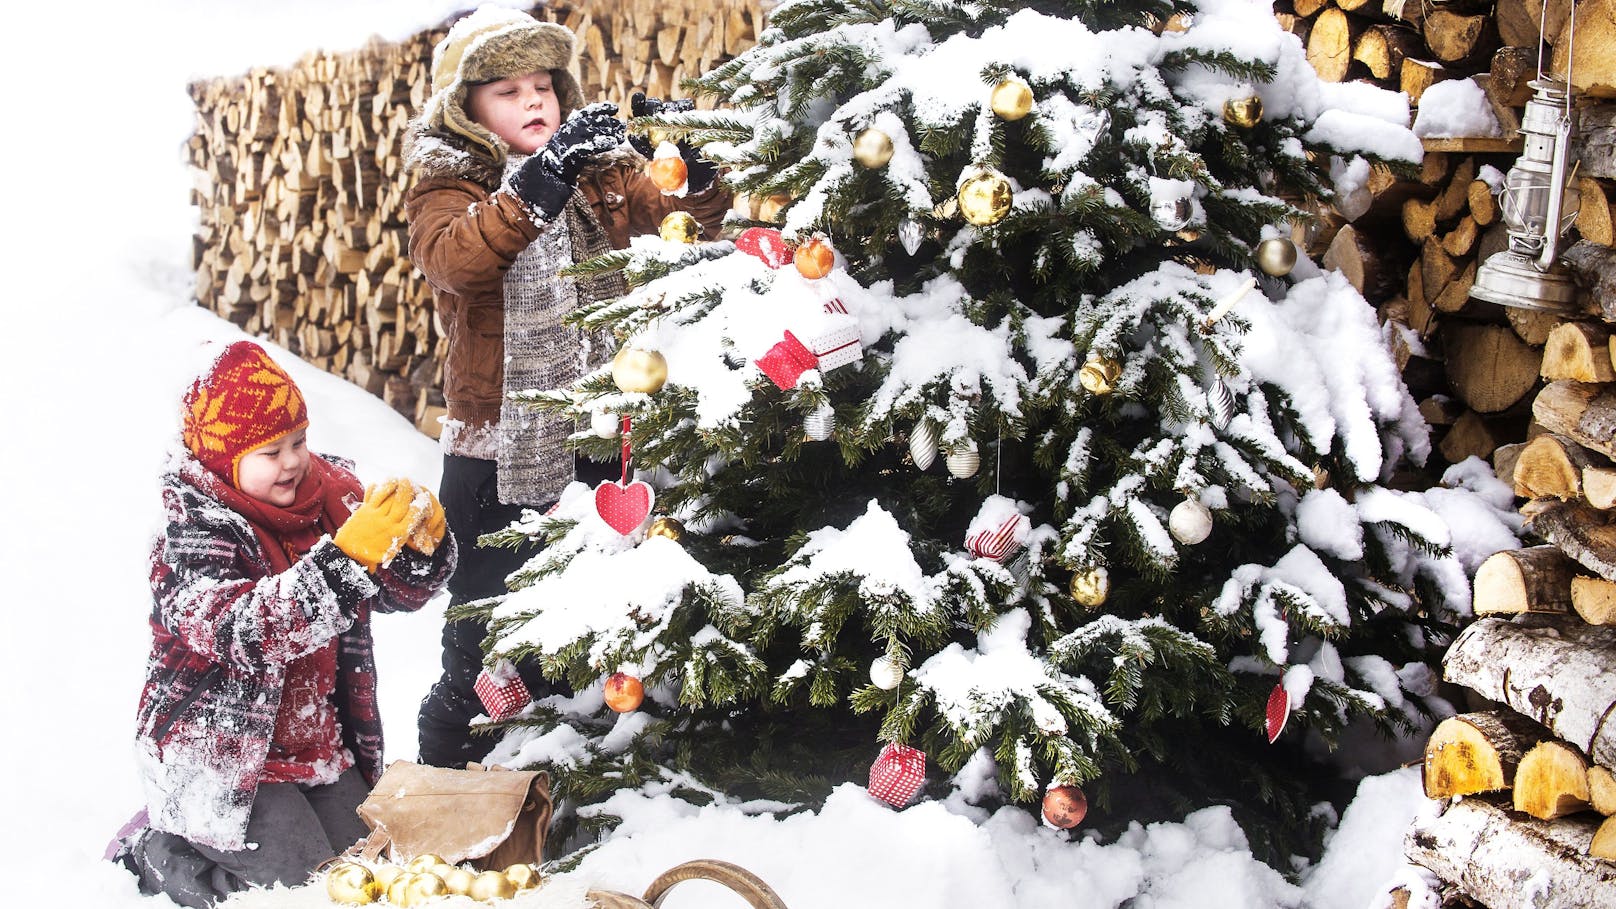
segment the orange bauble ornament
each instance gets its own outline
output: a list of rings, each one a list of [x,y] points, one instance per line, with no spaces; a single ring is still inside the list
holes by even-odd
[[[646,170],[653,183],[664,193],[676,193],[686,187],[688,176],[688,167],[682,158],[676,153],[663,155],[660,151],[648,164]]]
[[[636,710],[644,700],[644,688],[642,682],[636,677],[623,672],[617,672],[608,677],[604,685],[605,701],[612,710],[619,713],[624,713]]]
[[[798,247],[794,255],[794,264],[799,273],[810,279],[819,279],[829,274],[834,265],[834,252],[830,244],[821,236],[816,236]]]
[[[1043,818],[1056,827],[1067,829],[1077,826],[1086,817],[1087,807],[1087,798],[1077,786],[1063,785],[1047,790],[1042,803]]]

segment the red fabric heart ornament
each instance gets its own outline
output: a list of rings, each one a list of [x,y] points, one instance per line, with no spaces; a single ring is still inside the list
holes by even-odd
[[[793,245],[784,240],[779,230],[770,228],[752,227],[745,230],[736,238],[735,243],[737,249],[755,257],[772,268],[777,269],[793,260],[794,250]]]
[[[636,530],[651,512],[654,502],[654,492],[648,484],[642,481],[634,481],[625,485],[611,480],[600,484],[595,491],[595,500],[597,511],[603,520],[618,533],[626,536]]]

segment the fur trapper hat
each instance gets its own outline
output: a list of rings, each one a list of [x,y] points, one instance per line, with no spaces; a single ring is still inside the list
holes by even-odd
[[[563,118],[584,104],[576,72],[576,40],[572,32],[559,24],[542,22],[521,11],[485,4],[455,23],[434,49],[432,64],[432,93],[419,118],[423,131],[458,135],[487,150],[496,163],[503,163],[507,150],[506,143],[467,115],[464,106],[471,84],[518,76],[541,70],[550,70]]]

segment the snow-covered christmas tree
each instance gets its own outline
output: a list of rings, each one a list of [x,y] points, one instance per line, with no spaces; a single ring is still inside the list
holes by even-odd
[[[697,144],[759,208],[719,242],[692,244],[678,221],[583,270],[623,268],[632,291],[575,318],[582,328],[612,333],[623,347],[612,368],[526,399],[580,425],[575,444],[598,458],[622,450],[639,482],[570,489],[556,508],[509,531],[550,541],[495,604],[489,657],[535,658],[584,694],[537,708],[509,728],[497,758],[550,765],[574,802],[650,779],[799,804],[866,773],[885,743],[923,752],[930,794],[961,788],[973,801],[1023,803],[1063,826],[1081,818],[1085,792],[1106,818],[1129,820],[1222,801],[1289,835],[1304,829],[1327,746],[1354,721],[1406,729],[1422,717],[1436,681],[1428,668],[1469,596],[1442,522],[1417,497],[1387,487],[1399,463],[1425,458],[1426,430],[1384,347],[1373,311],[1343,278],[1296,256],[1290,225],[1378,162],[1418,159],[1402,97],[1364,86],[1321,84],[1264,3],[1068,0],[786,0],[758,46],[699,80],[716,109],[665,113],[636,123]]]

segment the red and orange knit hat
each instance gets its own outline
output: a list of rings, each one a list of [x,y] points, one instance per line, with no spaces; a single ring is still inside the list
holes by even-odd
[[[308,426],[306,402],[292,378],[255,343],[243,340],[230,344],[207,370],[193,382],[183,401],[183,438],[185,446],[203,465],[234,485],[238,485],[238,469],[241,458],[249,451]]]

